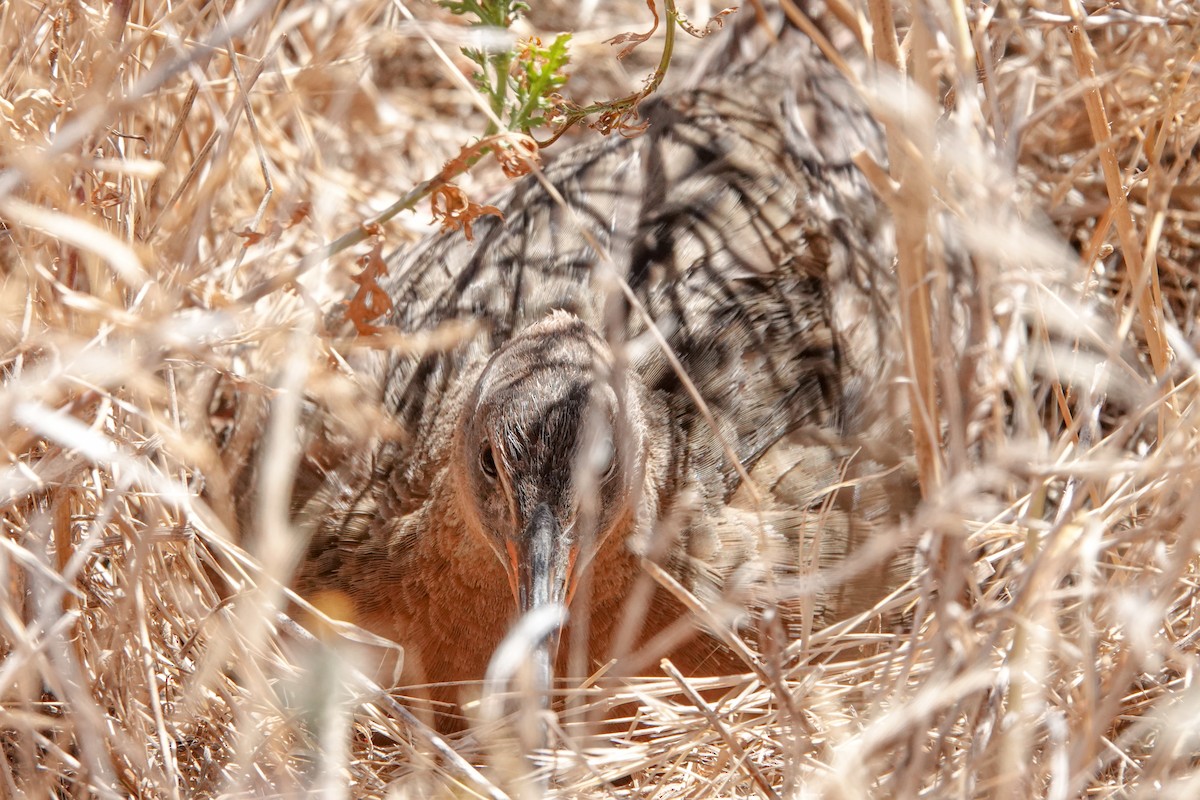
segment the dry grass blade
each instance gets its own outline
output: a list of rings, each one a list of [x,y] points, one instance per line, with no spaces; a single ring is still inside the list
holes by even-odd
[[[779,794],[775,791],[759,769],[749,759],[746,753],[734,735],[688,681],[668,660],[664,660],[661,666],[664,672],[674,680],[686,696],[696,707],[709,723],[720,735],[724,743],[728,746],[733,757],[746,771],[763,794],[773,800],[778,800]]]
[[[1157,375],[1161,377],[1167,372],[1169,356],[1163,325],[1162,301],[1153,248],[1144,254],[1140,239],[1128,207],[1119,161],[1110,141],[1110,124],[1095,69],[1095,52],[1081,23],[1084,16],[1078,0],[1063,0],[1064,11],[1074,23],[1068,30],[1075,65],[1083,82],[1091,87],[1086,93],[1086,105],[1093,136],[1097,145],[1105,183],[1112,206],[1112,215],[1118,229],[1126,268],[1131,280],[1136,303],[1146,330],[1147,347]]]

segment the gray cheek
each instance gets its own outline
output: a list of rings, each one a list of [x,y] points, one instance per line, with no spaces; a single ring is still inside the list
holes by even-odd
[[[606,486],[598,488],[595,496],[598,500],[596,507],[596,524],[599,531],[606,531],[614,525],[620,517],[624,510],[625,500],[628,496],[618,478]]]
[[[483,522],[491,528],[498,528],[503,526],[510,514],[503,490],[499,485],[483,487],[480,497],[480,504],[482,509],[487,517]]]
[[[502,488],[497,484],[488,483],[477,471],[469,478],[470,496],[462,499],[463,502],[471,505],[481,527],[486,531],[499,534],[508,518],[508,512]]]

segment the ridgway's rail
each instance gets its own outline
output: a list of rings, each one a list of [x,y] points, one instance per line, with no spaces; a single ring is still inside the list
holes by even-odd
[[[381,354],[365,370],[401,434],[306,468],[317,473],[300,512],[314,532],[297,584],[304,593],[338,592],[348,599],[354,621],[404,645],[403,684],[477,682],[519,612],[550,603],[566,603],[571,618],[556,660],[560,676],[571,662],[587,671],[623,655],[628,669],[649,671],[666,655],[687,675],[748,670],[729,636],[760,643],[765,618],[792,639],[870,608],[905,578],[911,564],[896,528],[917,501],[902,407],[895,402],[898,369],[891,222],[851,159],[859,150],[885,164],[881,133],[847,82],[801,37],[793,34],[752,64],[717,71],[694,87],[644,104],[649,130],[633,139],[613,137],[565,151],[543,173],[562,200],[529,175],[493,202],[504,214],[475,222],[473,242],[456,232],[434,236],[394,263],[386,287],[396,308],[382,323],[410,333],[468,323],[456,345],[432,353]],[[711,613],[698,615],[645,567],[650,559]],[[460,702],[457,684],[430,689],[433,700]],[[568,659],[571,641],[587,646],[583,658]],[[871,553],[858,568],[842,568],[860,553]]]

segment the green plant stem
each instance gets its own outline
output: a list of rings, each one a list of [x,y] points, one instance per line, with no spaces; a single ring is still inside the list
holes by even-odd
[[[674,0],[664,0],[664,20],[666,24],[664,44],[659,63],[647,84],[642,90],[616,100],[597,103],[570,111],[566,119],[548,140],[543,141],[535,140],[540,147],[546,147],[554,143],[570,128],[592,114],[618,111],[624,113],[636,107],[639,103],[657,90],[664,79],[672,57],[678,16]]]
[[[512,66],[512,53],[509,51],[495,58],[492,64],[496,72],[495,85],[489,92],[491,96],[491,107],[494,114],[497,118],[502,118],[505,108],[505,103],[508,91],[509,74]],[[485,131],[485,136],[493,135],[499,131],[499,126],[493,121],[489,121]]]
[[[468,158],[456,160],[432,178],[418,184],[381,213],[326,245],[308,254],[291,267],[252,287],[237,298],[238,304],[251,304],[292,283],[313,268],[339,252],[362,242],[371,236],[375,227],[387,222],[403,211],[412,210],[418,203],[466,172],[492,150],[486,146]],[[664,79],[673,54],[678,16],[674,0],[664,0],[664,19],[666,26],[663,49],[658,66],[643,89],[628,96],[575,109],[547,141],[535,141],[540,148],[550,145],[571,127],[588,116],[599,113],[618,112],[623,115],[636,108],[639,103],[657,90]],[[496,117],[501,117],[507,95],[513,56],[510,50],[490,62],[496,71],[494,87],[489,83],[490,105]],[[524,101],[515,119],[525,120],[533,110],[536,98],[532,96]],[[512,21],[505,18],[498,20],[481,19],[485,23],[505,28]],[[489,121],[484,138],[498,133],[498,124]]]

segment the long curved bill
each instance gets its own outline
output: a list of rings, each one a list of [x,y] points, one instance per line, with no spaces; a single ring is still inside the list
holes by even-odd
[[[564,609],[571,582],[573,568],[578,550],[575,545],[567,541],[560,524],[546,503],[538,504],[530,516],[512,554],[515,561],[517,599],[520,612],[524,616],[537,609],[552,607]],[[548,697],[553,681],[553,666],[557,656],[561,630],[561,626],[542,640],[534,653],[536,684],[543,697]]]

